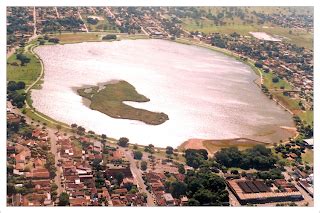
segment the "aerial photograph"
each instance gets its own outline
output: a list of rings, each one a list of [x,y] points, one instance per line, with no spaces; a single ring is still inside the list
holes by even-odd
[[[314,206],[314,153],[313,146],[314,110],[314,6],[141,6],[137,7],[123,6],[6,6],[6,13],[6,138],[6,202],[7,206],[102,206],[106,207],[127,206],[220,206],[229,207],[252,206]]]

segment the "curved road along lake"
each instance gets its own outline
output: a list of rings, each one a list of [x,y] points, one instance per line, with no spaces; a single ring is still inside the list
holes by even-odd
[[[176,147],[190,138],[213,139],[222,139],[244,137],[270,142],[277,142],[281,139],[286,139],[291,135],[287,130],[281,130],[281,126],[294,127],[291,115],[275,103],[267,98],[253,82],[258,76],[246,65],[234,59],[208,49],[161,40],[124,40],[113,42],[90,42],[74,44],[40,46],[34,50],[43,60],[45,69],[44,82],[41,90],[32,90],[33,106],[39,111],[57,120],[70,124],[75,123],[99,134],[104,133],[113,138],[128,137],[130,142],[146,145],[151,143],[160,147],[171,146]],[[126,80],[139,92],[152,100],[146,103],[128,103],[132,106],[165,113],[169,116],[169,120],[162,124],[156,126],[148,125],[142,122],[122,119],[115,119],[97,111],[91,110],[88,106],[88,102],[78,95],[75,88],[86,86],[92,86],[113,80]]]

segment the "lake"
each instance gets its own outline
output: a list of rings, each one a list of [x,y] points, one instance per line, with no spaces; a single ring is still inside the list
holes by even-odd
[[[41,90],[32,90],[33,106],[39,111],[57,120],[70,124],[75,123],[99,134],[103,133],[110,137],[128,137],[131,143],[146,145],[151,143],[161,147],[171,146],[176,147],[190,138],[211,139],[221,139],[245,137],[268,142],[277,142],[281,139],[287,139],[291,133],[279,127],[294,127],[291,115],[264,95],[253,81],[258,77],[250,67],[234,59],[207,49],[190,45],[179,44],[171,41],[147,39],[145,40],[126,40],[111,42],[90,42],[60,45],[49,45],[37,47],[35,51],[43,61],[45,69],[44,82]],[[155,126],[146,124],[142,122],[122,119],[115,119],[97,111],[91,110],[88,106],[88,102],[77,94],[76,89],[85,86],[95,86],[113,80],[125,80],[134,86],[138,92],[150,98],[150,102],[144,103],[127,102],[132,106],[158,112],[164,112],[169,116],[169,120],[162,124]]]

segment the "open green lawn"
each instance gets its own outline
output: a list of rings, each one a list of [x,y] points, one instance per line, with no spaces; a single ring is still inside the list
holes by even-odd
[[[206,33],[211,33],[216,32],[226,34],[230,34],[234,32],[236,32],[243,35],[249,35],[249,32],[253,31],[257,31],[258,27],[256,26],[247,25],[243,25],[242,23],[236,21],[232,22],[229,22],[227,25],[223,26],[216,26],[213,21],[207,19],[201,20],[197,20],[189,18],[185,18],[182,25],[186,30],[191,31],[198,31]]]
[[[29,63],[23,66],[22,67],[20,63],[21,62],[16,59],[16,54],[14,54],[10,57],[8,58],[7,63],[7,80],[10,81],[23,81],[28,85],[35,81],[37,79],[41,72],[41,67],[40,62],[34,55],[29,52],[25,52],[24,54],[31,59]]]
[[[314,159],[314,150],[307,149],[305,152],[305,153],[302,154],[302,160],[307,163],[313,165]]]
[[[68,125],[62,122],[56,121],[49,117],[39,112],[36,112],[47,119],[51,121],[54,121],[55,123],[48,122],[48,121],[39,116],[33,112],[29,108],[25,108],[26,115],[30,118],[36,121],[38,121],[38,120],[42,123],[46,123],[48,127],[55,128],[58,126],[56,125],[61,125],[63,130],[69,132],[67,131],[71,131],[69,129],[65,128],[64,127],[64,126],[68,126]]]
[[[270,14],[275,13],[279,14],[279,13],[287,15],[295,11],[296,14],[302,14],[306,15],[309,14],[313,14],[313,7],[303,6],[298,6],[300,7],[294,6],[268,6],[240,6],[241,9],[248,14],[250,14],[254,11],[256,11],[258,13]],[[218,6],[213,6],[215,7],[209,6],[204,6],[206,7],[201,7],[199,8],[203,9],[208,12],[211,11],[213,14],[221,12],[226,7]]]
[[[275,77],[275,76],[272,72],[266,73],[262,71],[263,76],[264,80],[264,84],[269,90],[272,89],[279,89],[283,86],[285,90],[291,90],[292,88],[292,86],[286,81],[282,79],[278,80],[280,81],[276,83],[272,82],[273,77]]]
[[[108,32],[112,32],[116,33],[119,32],[118,28],[110,23],[105,16],[99,16],[97,17],[104,19],[102,20],[98,20],[98,23],[94,25],[89,23],[88,24],[87,18],[91,16],[92,15],[86,14],[82,14],[83,19],[90,32],[103,31]]]
[[[295,44],[298,46],[304,47],[309,49],[313,49],[313,37],[314,37],[313,33],[302,30],[297,29],[291,30],[291,34],[289,28],[285,28],[276,26],[272,26],[271,24],[264,24],[263,26],[256,24],[244,24],[243,21],[235,17],[234,20],[227,20],[226,22],[227,24],[223,26],[216,26],[212,20],[206,19],[199,19],[197,20],[189,18],[184,18],[182,24],[183,28],[189,31],[198,31],[206,33],[213,33],[215,32],[225,34],[230,34],[236,32],[242,35],[250,35],[249,31],[250,32],[265,32],[271,35],[275,36],[279,36],[283,37],[284,41]]]
[[[298,115],[301,119],[302,120],[306,122],[307,124],[312,125],[314,124],[312,124],[314,120],[314,115],[313,111],[303,111],[298,114]]]
[[[101,41],[101,33],[66,33],[62,34],[56,34],[55,37],[57,37],[60,41],[60,43],[74,43],[90,41]]]
[[[117,34],[117,40],[128,39],[133,39],[131,40],[138,39],[146,39],[150,38],[146,35],[140,34],[134,35],[122,34],[103,32],[92,32],[86,33],[80,32],[82,33],[72,33],[54,34],[53,36],[58,38],[59,39],[61,44],[73,43],[86,42],[103,41],[102,38],[104,35],[111,34]]]
[[[255,146],[256,145],[260,144],[264,145],[268,145],[268,144],[253,140],[244,138],[237,138],[239,139],[234,139],[216,140],[206,140],[202,142],[204,147],[208,150],[208,152],[212,154],[222,149],[222,148],[237,147],[238,147],[239,150],[243,150],[251,148]]]
[[[299,110],[301,109],[299,105],[299,100],[295,99],[285,96],[281,93],[277,93],[271,92],[274,97],[281,103],[286,107],[291,110]]]
[[[313,40],[314,34],[312,33],[301,30],[296,29],[292,29],[278,27],[275,27],[271,28],[263,28],[258,31],[262,31],[272,35],[278,35],[284,37],[283,39],[289,43],[292,43],[298,45],[296,46],[304,47],[309,49],[313,49]],[[291,33],[290,32],[291,29]]]
[[[142,95],[138,93],[132,85],[125,81],[121,81],[113,83],[104,85],[103,88],[95,87],[79,89],[77,90],[79,95],[90,100],[90,109],[97,110],[111,117],[116,118],[135,120],[141,121],[148,124],[154,125],[158,125],[164,122],[170,118],[164,113],[152,112],[147,110],[135,108],[123,103],[123,101],[146,102],[150,101],[149,99]]]

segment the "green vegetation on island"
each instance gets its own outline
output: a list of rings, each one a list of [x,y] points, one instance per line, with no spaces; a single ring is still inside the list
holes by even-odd
[[[165,113],[161,112],[152,112],[147,110],[135,108],[124,103],[124,101],[143,102],[147,102],[151,100],[138,93],[132,85],[125,81],[119,81],[115,83],[111,83],[104,85],[101,89],[97,86],[86,88],[78,89],[77,91],[79,95],[90,100],[91,101],[90,106],[91,109],[99,111],[111,117],[115,118],[135,120],[141,121],[147,124],[158,125],[163,123],[170,118]]]

